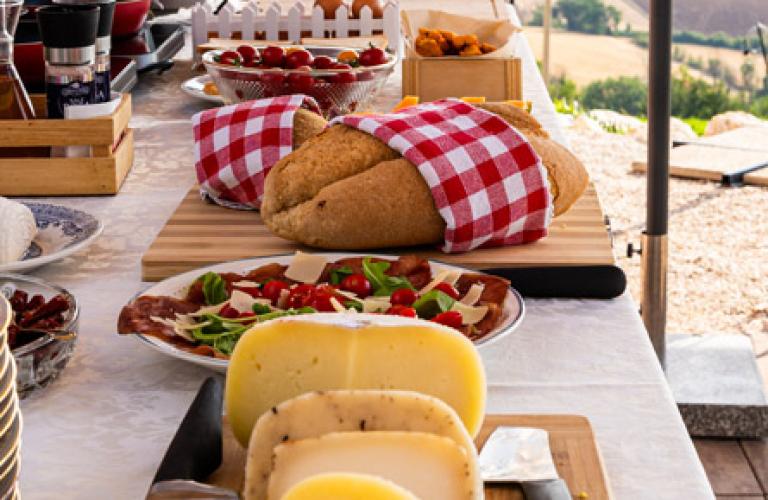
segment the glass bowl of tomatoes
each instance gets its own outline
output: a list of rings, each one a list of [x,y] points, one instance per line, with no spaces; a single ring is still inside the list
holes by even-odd
[[[203,56],[203,63],[216,84],[226,105],[251,100],[293,94],[305,94],[315,99],[326,118],[364,110],[378,93],[393,70],[397,61],[397,57],[379,48],[373,47],[361,51],[340,47],[285,47],[269,46],[261,48],[244,45],[234,50],[219,50],[206,52]]]

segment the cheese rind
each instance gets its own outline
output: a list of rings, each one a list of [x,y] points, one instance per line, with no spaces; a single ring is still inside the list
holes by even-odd
[[[293,486],[279,500],[419,500],[415,495],[394,483],[373,475],[345,473],[329,473],[311,476]]]
[[[355,390],[339,390],[304,394],[284,402],[263,414],[255,424],[248,447],[244,495],[246,499],[264,499],[272,464],[272,450],[287,439],[291,441],[319,437],[332,432],[349,431],[410,431],[430,433],[451,439],[469,455],[474,455],[476,451],[472,440],[455,411],[443,401],[427,395],[408,391]],[[472,476],[478,490],[482,484],[480,476]]]
[[[344,432],[327,434],[321,437],[287,442],[275,447],[273,457],[273,467],[269,482],[267,500],[278,500],[294,486],[309,477],[330,472],[345,472],[374,475],[395,483],[423,500],[477,500],[482,498],[482,491],[476,491],[476,484],[468,479],[468,471],[477,469],[477,457],[469,456],[452,440],[432,434],[415,432],[372,431],[368,432]]]
[[[226,384],[226,399],[227,413],[235,435],[242,445],[246,447],[255,422],[263,413],[282,402],[307,392],[338,389],[393,389],[414,391],[440,398],[457,412],[471,436],[477,435],[484,417],[486,392],[485,375],[480,357],[472,342],[456,330],[432,322],[396,316],[363,314],[318,313],[308,316],[289,316],[256,325],[239,339],[230,360]]]

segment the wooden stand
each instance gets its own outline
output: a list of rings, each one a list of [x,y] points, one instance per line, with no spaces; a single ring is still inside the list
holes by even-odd
[[[500,59],[453,57],[442,57],[438,58],[406,58],[402,61],[403,75],[403,95],[418,95],[422,101],[430,101],[448,97],[483,96],[489,101],[522,100],[522,85],[521,62],[520,58],[504,58]]]
[[[90,146],[90,157],[71,158],[29,157],[0,157],[0,195],[9,196],[105,195],[117,193],[133,162],[133,131],[127,126],[131,116],[131,94],[122,94],[122,101],[111,115],[86,119],[66,119],[0,120],[0,154],[4,148],[70,146]],[[45,96],[33,95],[32,100],[38,116],[45,116]]]

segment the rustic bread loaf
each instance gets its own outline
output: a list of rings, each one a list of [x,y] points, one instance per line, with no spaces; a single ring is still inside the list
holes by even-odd
[[[435,207],[429,188],[413,164],[378,139],[366,133],[344,125],[334,125],[308,140],[299,148],[279,161],[266,178],[261,213],[265,223],[276,235],[312,246],[331,249],[357,250],[438,243],[442,241],[445,223]],[[588,176],[581,162],[566,149],[551,139],[547,133],[529,113],[504,103],[487,103],[479,106],[498,115],[526,136],[546,167],[556,215],[565,212],[583,192],[588,182]]]
[[[321,116],[314,112],[300,108],[294,113],[293,126],[293,148],[296,149],[309,139],[315,136],[324,130],[327,125],[327,121]]]

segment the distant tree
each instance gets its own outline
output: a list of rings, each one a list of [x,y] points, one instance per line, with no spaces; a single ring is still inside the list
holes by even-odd
[[[704,70],[704,62],[702,57],[694,57],[690,56],[686,61],[686,65],[690,67],[691,68],[702,71]]]
[[[648,91],[646,83],[636,77],[628,77],[624,76],[616,79],[612,78],[601,81],[592,82],[584,90],[581,101],[586,109],[611,109],[625,114],[636,115],[645,115],[647,108],[647,95]]]
[[[686,54],[685,52],[681,47],[677,45],[673,45],[672,50],[672,60],[676,62],[683,63],[686,59]]]
[[[621,12],[612,7],[606,7],[602,0],[558,0],[553,10],[554,16],[562,19],[562,23],[568,30],[596,34],[607,34],[618,29],[618,26],[621,20]]]
[[[552,78],[548,86],[550,96],[554,99],[563,99],[569,102],[572,102],[578,99],[578,90],[574,81],[570,79],[564,74]]]
[[[742,88],[749,93],[753,92],[755,88],[755,83],[756,71],[755,66],[753,62],[750,58],[746,58],[740,67],[741,78]]]
[[[754,100],[751,105],[749,110],[751,113],[763,118],[768,118],[768,96],[764,96]]]
[[[532,12],[532,16],[527,25],[534,26],[543,26],[543,13],[544,5],[537,5]]]
[[[723,74],[723,66],[722,62],[718,59],[714,58],[709,58],[707,64],[707,73],[711,76],[713,80],[713,84],[722,78]]]
[[[693,78],[689,73],[682,68],[680,77],[673,78],[671,87],[672,115],[683,117],[696,117],[708,119],[717,114],[734,109],[742,109],[743,105],[739,100],[732,98],[727,87],[721,82],[710,84],[705,80]]]
[[[732,68],[728,66],[723,67],[722,77],[723,81],[728,88],[737,89],[739,86],[737,76]]]

